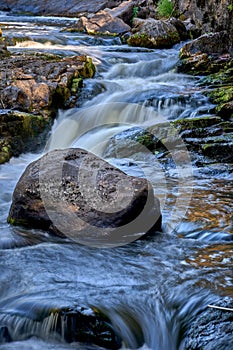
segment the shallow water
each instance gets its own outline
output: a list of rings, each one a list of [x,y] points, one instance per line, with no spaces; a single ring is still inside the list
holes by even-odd
[[[13,191],[19,177],[29,163],[41,154],[25,154],[0,167],[0,226],[1,230],[0,247],[0,327],[7,327],[13,339],[10,343],[4,342],[4,338],[0,339],[0,349],[95,349],[99,347],[76,343],[67,344],[58,336],[51,333],[48,323],[36,322],[37,318],[51,308],[90,306],[102,310],[110,319],[123,340],[123,349],[164,350],[183,349],[182,333],[200,311],[206,309],[208,304],[217,302],[223,295],[233,296],[232,258],[233,254],[232,237],[232,193],[233,177],[232,169],[214,164],[202,169],[193,168],[187,157],[185,165],[178,158],[175,168],[163,169],[158,160],[147,150],[130,154],[127,149],[117,157],[112,157],[115,150],[108,153],[107,159],[129,174],[148,177],[153,185],[155,194],[160,198],[163,216],[163,231],[146,240],[137,241],[127,245],[110,249],[97,249],[52,237],[45,232],[12,227],[6,222]],[[178,47],[168,50],[150,50],[139,48],[131,48],[120,44],[119,39],[95,38],[77,34],[61,33],[60,28],[68,24],[69,19],[21,17],[14,18],[1,15],[0,21],[5,23],[5,34],[27,34],[31,39],[9,49],[13,51],[31,50],[48,51],[68,55],[88,53],[97,65],[97,73],[94,79],[86,80],[79,104],[75,109],[65,112],[61,110],[45,150],[70,146],[86,148],[103,156],[109,146],[107,141],[116,134],[139,125],[145,129],[151,125],[181,117],[191,117],[210,113],[212,106],[196,84],[199,79],[175,73],[174,66],[178,58]]]

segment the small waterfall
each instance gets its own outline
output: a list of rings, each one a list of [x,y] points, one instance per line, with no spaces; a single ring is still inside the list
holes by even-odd
[[[138,104],[126,103],[105,103],[107,104],[94,105],[94,106],[61,113],[54,125],[49,141],[46,147],[46,151],[58,148],[75,147],[83,147],[93,152],[97,146],[105,142],[118,133],[136,126],[144,127],[146,128],[152,124],[162,123],[164,121],[153,109],[144,107]]]

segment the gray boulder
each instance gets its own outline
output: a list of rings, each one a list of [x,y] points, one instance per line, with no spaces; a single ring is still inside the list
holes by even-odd
[[[150,184],[145,179],[129,176],[115,167],[83,149],[71,149],[51,151],[28,166],[16,186],[8,218],[8,222],[15,225],[20,225],[47,230],[52,233],[64,237],[68,237],[80,243],[92,246],[114,246],[126,244],[142,236],[147,232],[151,233],[157,230],[161,230],[161,216],[159,202],[155,197]]]
[[[169,22],[161,20],[150,19],[142,20],[144,19],[134,18],[133,24],[132,35],[128,38],[127,43],[133,46],[139,46],[153,48],[169,48],[171,47],[180,41],[180,37],[177,30],[174,25]]]

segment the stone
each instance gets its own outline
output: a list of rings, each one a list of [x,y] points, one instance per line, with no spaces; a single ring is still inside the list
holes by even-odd
[[[229,69],[232,65],[232,58],[230,54],[230,49],[229,45],[227,41],[228,35],[226,32],[221,32],[217,33],[205,34],[185,45],[181,48],[179,58],[180,56],[180,61],[178,62],[177,67],[178,72],[180,72],[195,75],[206,75],[215,74],[223,70]]]
[[[209,307],[205,307],[202,311],[197,314],[188,328],[185,333],[185,340],[182,348],[185,349],[194,350],[201,349],[210,350],[214,349],[219,350],[231,350],[233,341],[233,325],[232,321],[233,315],[233,311],[228,311]],[[214,303],[214,307],[215,306],[232,309],[233,301],[232,297],[222,297],[219,301]]]
[[[181,40],[180,39],[177,29],[170,23],[166,21],[151,19],[146,19],[146,20],[135,18],[133,22],[132,35],[128,38],[127,43],[132,46],[139,46],[151,48],[170,48]]]
[[[0,6],[0,10],[10,10],[18,13],[41,14],[46,15],[50,14],[57,15],[63,15],[76,16],[80,13],[86,12],[90,12],[95,13],[107,7],[111,7],[111,1],[105,0],[88,0],[90,1],[82,0],[77,1],[73,0],[69,0],[68,2],[61,0],[50,0],[49,2],[46,0],[41,0],[40,2],[32,0],[20,0],[16,1],[12,0],[1,0]],[[116,1],[112,1],[112,6],[116,6],[121,2]]]
[[[184,45],[180,51],[180,58],[182,59],[190,57],[193,55],[198,54],[204,54],[214,56],[218,56],[229,53],[229,34],[224,31],[222,32],[206,34],[205,34],[196,39],[192,40],[191,42]]]
[[[58,108],[72,107],[78,97],[77,91],[82,87],[82,82],[84,78],[93,77],[95,73],[95,68],[91,58],[84,56],[79,56],[63,58],[50,54],[39,54],[31,55],[23,54],[1,59],[0,76],[0,87],[1,91],[0,102],[0,108],[2,108],[0,115],[0,129],[1,133],[0,142],[0,163],[6,162],[13,156],[18,156],[21,152],[32,151],[41,146],[45,139],[48,129],[57,113]],[[38,135],[41,135],[38,140]]]
[[[230,1],[226,2],[225,0],[194,0],[190,1],[182,0],[178,0],[178,5],[179,13],[180,13],[187,18],[190,18],[192,22],[199,31],[203,34],[211,32],[217,32],[225,30],[229,35],[230,43],[228,40],[228,44],[232,44],[233,30],[233,12],[231,6]]]
[[[133,10],[135,5],[134,1],[130,0],[126,0],[128,1],[123,1],[120,5],[111,9],[106,8],[105,11],[109,12],[113,18],[115,18],[117,17],[121,19],[126,23],[129,25],[131,25],[132,18],[133,14]]]
[[[170,23],[176,28],[178,33],[181,40],[187,40],[189,38],[189,34],[184,23],[180,20],[174,17],[173,17],[169,19],[169,23]]]
[[[1,100],[2,108],[18,110],[26,112],[42,114],[46,116],[55,116],[58,109],[69,105],[69,100],[73,93],[72,90],[73,80],[79,78],[83,79],[88,77],[92,77],[95,73],[95,67],[92,62],[91,58],[84,56],[79,56],[62,58],[55,55],[46,54],[28,55],[24,54],[11,57],[1,61],[0,76]]]
[[[130,30],[130,26],[126,24],[123,20],[117,17],[113,17],[109,12],[110,11],[100,11],[90,18],[85,17],[81,17],[78,21],[77,26],[77,30],[87,32],[85,33],[91,34],[114,35],[124,34]]]
[[[7,49],[5,39],[4,37],[3,39],[1,27],[0,29],[0,59],[7,57],[11,56],[10,55],[10,53]]]
[[[10,160],[11,157],[20,155],[22,152],[33,151],[37,150],[43,144],[51,124],[49,120],[45,118],[41,115],[35,115],[28,113],[16,111],[0,110],[0,164],[4,163]]]
[[[30,164],[25,171],[16,186],[8,218],[8,222],[15,225],[19,225],[46,230],[62,237],[67,236],[81,243],[93,246],[118,245],[129,243],[137,238],[136,234],[143,235],[147,232],[151,233],[161,229],[161,216],[158,199],[154,195],[150,184],[144,179],[129,176],[91,153],[81,149],[68,149],[64,150],[55,150],[48,153],[38,160]]]
[[[17,300],[16,308],[21,307],[19,315],[15,310],[15,315],[7,318],[5,323],[0,328],[0,340],[5,342],[9,342],[28,339],[28,331],[30,326],[30,337],[38,337],[43,340],[53,339],[56,334],[56,339],[63,343],[71,343],[78,342],[80,348],[80,343],[84,343],[91,348],[96,345],[106,349],[117,349],[121,348],[122,341],[113,326],[111,320],[95,307],[90,307],[82,303],[82,306],[63,307],[59,307],[59,303],[49,306],[49,302],[45,303],[39,301],[33,302],[34,307],[32,307],[32,302],[25,297],[22,302],[27,308],[20,304],[20,300]],[[18,326],[16,330],[15,322]],[[19,322],[19,318],[23,322]]]

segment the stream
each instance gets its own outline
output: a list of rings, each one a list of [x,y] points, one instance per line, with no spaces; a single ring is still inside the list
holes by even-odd
[[[61,30],[75,19],[48,17],[16,17],[0,13],[1,26],[5,35],[28,37],[28,41],[23,41],[8,49],[13,52],[30,51],[42,51],[65,55],[85,54],[91,57],[97,68],[95,78],[85,80],[77,106],[71,110],[60,111],[52,129],[44,151],[56,148],[79,147],[92,151],[120,168],[128,174],[147,177],[153,185],[155,195],[160,199],[163,218],[163,231],[148,239],[109,249],[95,248],[69,241],[49,237],[45,232],[14,227],[7,224],[7,217],[14,188],[26,166],[42,154],[26,153],[0,166],[0,350],[77,349],[103,349],[97,346],[74,343],[68,344],[63,339],[49,334],[49,324],[40,325],[36,320],[38,313],[50,308],[74,308],[82,306],[96,307],[108,316],[123,341],[122,349],[165,350],[185,349],[182,333],[190,326],[196,315],[210,304],[216,303],[224,296],[233,297],[232,247],[232,200],[233,174],[231,165],[211,164],[201,169],[193,167],[184,144],[180,144],[187,158],[185,164],[178,160],[176,166],[164,169],[151,151],[128,153],[129,143],[118,152],[125,136],[132,134],[138,127],[146,131],[149,126],[181,118],[210,115],[212,106],[198,85],[198,78],[176,73],[174,69],[179,53],[179,45],[167,50],[158,50],[130,47],[121,43],[119,38],[103,37],[93,37],[78,33],[71,33]],[[11,332],[12,342],[5,342],[1,331],[5,327]]]

